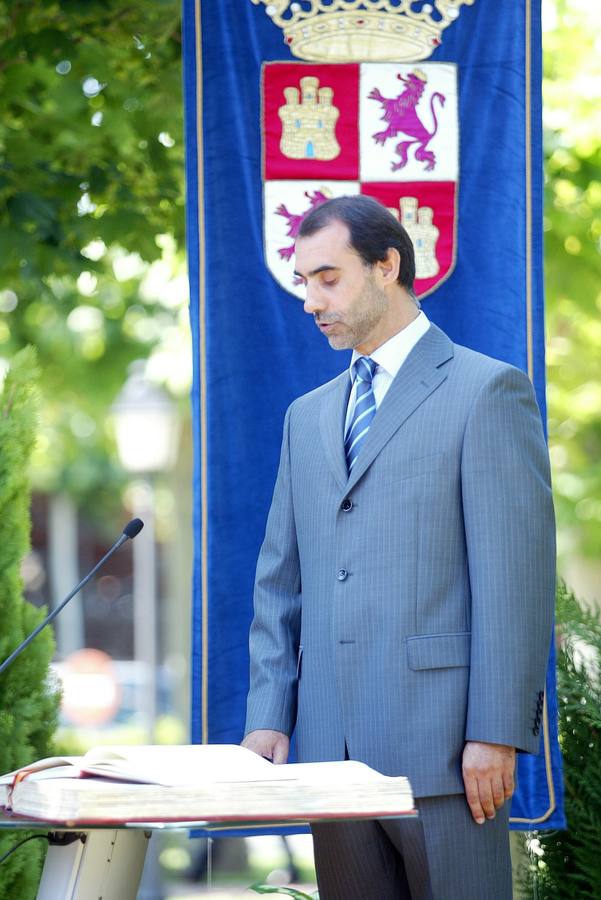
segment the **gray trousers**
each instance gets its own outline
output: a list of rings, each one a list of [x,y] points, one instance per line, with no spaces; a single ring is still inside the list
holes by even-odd
[[[320,900],[512,900],[512,881],[508,825],[509,803],[498,811],[495,818],[479,826],[473,820],[464,794],[417,799],[419,818],[320,824],[312,826],[317,876]]]

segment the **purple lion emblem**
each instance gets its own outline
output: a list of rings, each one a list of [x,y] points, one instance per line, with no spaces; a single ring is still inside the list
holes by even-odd
[[[409,149],[415,145],[415,160],[425,163],[425,171],[434,170],[436,163],[435,154],[426,147],[438,131],[438,124],[434,104],[437,99],[442,107],[445,103],[445,95],[435,91],[430,100],[430,107],[435,126],[430,133],[421,120],[417,112],[417,106],[424,92],[427,80],[423,73],[412,72],[406,77],[398,73],[397,78],[405,84],[404,90],[396,98],[385,98],[377,87],[371,91],[367,98],[381,102],[384,112],[382,120],[388,122],[388,128],[373,135],[375,142],[384,145],[386,141],[400,133],[407,135],[409,139],[396,144],[395,151],[400,160],[391,164],[392,172],[402,168],[407,164]]]
[[[291,244],[287,247],[279,248],[278,252],[281,258],[289,261],[295,253],[295,240],[298,235],[301,223],[305,216],[313,209],[329,199],[327,195],[319,190],[312,192],[305,192],[305,196],[309,199],[309,206],[303,213],[299,214],[291,213],[284,204],[280,204],[275,211],[276,214],[287,219],[287,235],[293,239]],[[294,283],[300,283],[300,279],[295,276]]]

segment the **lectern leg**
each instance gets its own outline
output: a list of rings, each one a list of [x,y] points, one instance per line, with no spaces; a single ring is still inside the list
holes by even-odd
[[[77,840],[67,845],[50,845],[46,859],[36,900],[109,900],[135,900],[139,885],[150,833],[139,830],[105,829],[81,832],[85,840]]]

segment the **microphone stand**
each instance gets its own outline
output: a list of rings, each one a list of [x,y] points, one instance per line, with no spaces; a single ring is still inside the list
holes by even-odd
[[[87,575],[77,585],[69,594],[34,630],[0,665],[0,675],[7,668],[48,624],[59,614],[66,605],[92,578],[105,563],[127,540],[132,539],[143,529],[143,522],[139,519],[133,519],[124,529],[122,534],[109,550]]]

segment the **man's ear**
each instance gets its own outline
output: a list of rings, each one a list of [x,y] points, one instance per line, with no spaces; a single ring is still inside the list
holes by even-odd
[[[386,256],[384,260],[378,261],[377,265],[382,281],[382,286],[387,286],[396,283],[399,273],[401,260],[399,251],[395,248],[389,248]]]

